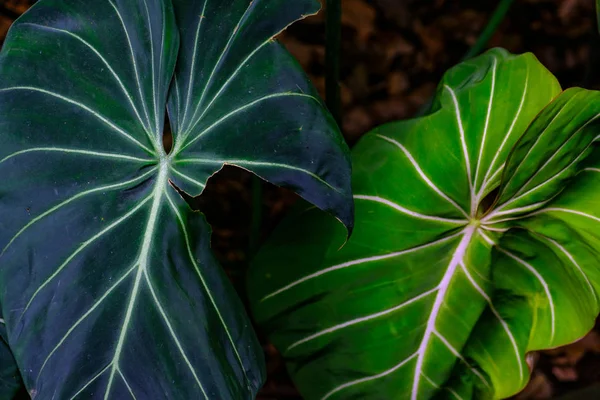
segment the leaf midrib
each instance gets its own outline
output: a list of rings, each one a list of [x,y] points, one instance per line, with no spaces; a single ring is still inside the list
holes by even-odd
[[[439,290],[433,305],[432,310],[428,319],[425,332],[421,343],[418,350],[418,354],[411,396],[411,400],[418,400],[420,379],[422,374],[423,364],[430,338],[436,331],[435,327],[438,315],[451,282],[458,267],[464,256],[476,230],[476,226],[472,225],[468,225],[463,232],[463,236],[451,258],[450,262],[439,285]]]
[[[105,400],[109,398],[110,393],[115,374],[119,369],[119,363],[121,354],[126,338],[133,311],[135,306],[140,289],[142,278],[147,270],[151,245],[153,240],[155,230],[158,220],[159,211],[162,206],[164,189],[168,182],[169,168],[168,161],[161,161],[158,175],[152,196],[153,200],[149,218],[144,234],[144,237],[137,262],[138,267],[130,299],[127,306],[127,309],[111,365],[111,371],[104,398]]]

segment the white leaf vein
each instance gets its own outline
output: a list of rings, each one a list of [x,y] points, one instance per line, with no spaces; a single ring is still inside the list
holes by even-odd
[[[177,159],[174,164],[202,164],[231,165],[246,169],[249,167],[256,167],[279,168],[297,171],[308,175],[333,190],[339,193],[342,193],[340,189],[333,186],[314,173],[303,168],[292,165],[279,163],[269,162],[234,159],[225,159],[221,160],[209,159]]]
[[[301,93],[291,92],[280,92],[261,97],[235,109],[225,115],[200,132],[191,140],[185,144],[183,144],[181,139],[181,146],[175,154],[179,153],[194,143],[206,134],[230,118],[262,102],[272,99],[288,97],[300,97],[310,99],[320,104],[318,99],[313,96]]]
[[[253,9],[258,2],[256,1],[251,1],[233,30],[227,42],[215,64],[209,76],[200,96],[191,119],[189,120],[193,123],[199,110],[210,87],[213,82],[216,72],[221,65],[225,56],[231,47],[236,38],[240,28]],[[187,131],[191,128],[191,124],[188,124],[188,127],[184,130]]]
[[[143,235],[143,239],[137,263],[138,263],[137,271],[130,298],[128,302],[125,316],[121,328],[113,359],[111,370],[104,397],[105,400],[109,398],[115,375],[118,368],[123,347],[125,343],[134,308],[139,294],[143,275],[148,268],[151,246],[155,233],[158,222],[159,212],[162,204],[163,192],[168,182],[168,164],[161,164],[158,175],[156,185],[148,200],[152,200],[151,208],[146,227]]]
[[[91,194],[104,192],[128,187],[139,183],[155,172],[157,168],[155,167],[143,174],[131,180],[126,181],[104,186],[81,192],[65,200],[57,205],[52,207],[38,216],[34,218],[18,231],[5,246],[0,254],[1,257],[6,251],[19,236],[37,222],[67,205],[81,198]]]
[[[454,276],[457,268],[465,255],[469,244],[476,228],[472,225],[468,225],[461,233],[462,237],[458,245],[452,255],[442,279],[439,284],[439,289],[429,317],[426,324],[426,328],[421,343],[417,352],[418,356],[414,374],[413,384],[411,394],[411,400],[417,400],[419,391],[420,378],[423,371],[424,360],[426,355],[430,339],[435,330],[437,319],[445,298],[447,292]]]
[[[127,388],[131,396],[134,400],[138,400],[137,399],[133,391],[126,378],[120,369],[118,369],[118,371],[119,375]]]
[[[150,290],[155,306],[159,312],[170,334],[186,365],[192,374],[196,383],[207,400],[210,399],[209,398],[192,364],[176,334],[174,329],[154,289],[153,284],[148,274],[147,269],[144,269],[144,275],[147,285]]]
[[[155,162],[155,160],[147,158],[147,159],[120,154],[103,152],[78,149],[51,147],[38,147],[32,148],[15,152],[7,156],[0,160],[0,164],[14,157],[33,152],[55,152],[69,154],[77,154],[95,157],[116,159],[128,161],[142,162],[145,163]]]
[[[470,159],[466,142],[465,132],[464,130],[459,103],[455,91],[449,86],[444,84],[444,87],[451,95],[454,106],[457,123],[459,129],[460,141],[462,146],[463,154],[465,161],[465,165],[471,197],[471,215],[474,215],[475,210],[473,208],[475,201],[476,196],[474,186],[475,185],[472,179],[472,175]]]
[[[524,267],[536,277],[542,286],[543,288],[549,303],[550,313],[551,320],[550,321],[551,334],[550,335],[550,343],[554,343],[555,329],[555,308],[552,295],[549,286],[542,275],[538,272],[536,268],[522,259],[505,249],[498,246],[496,246],[497,249],[508,256],[519,264]]]
[[[182,173],[175,169],[176,168],[171,167],[171,172],[172,172],[181,178],[197,186],[202,190],[204,189],[206,185],[205,184],[190,177]]]
[[[469,363],[467,361],[453,345],[438,331],[434,328],[433,332],[436,337],[443,343],[452,354],[462,362],[489,388],[491,388],[490,384],[480,372]],[[464,265],[461,261],[461,266]]]
[[[0,92],[21,91],[27,91],[38,92],[61,100],[84,110],[89,113],[126,139],[134,143],[151,155],[155,155],[154,151],[144,145],[128,133],[116,125],[107,118],[84,104],[75,100],[54,92],[40,88],[29,86],[14,86],[0,89]]]
[[[161,131],[159,125],[159,118],[158,107],[157,92],[158,92],[156,80],[156,71],[155,64],[156,60],[154,50],[154,36],[151,22],[150,13],[148,7],[147,1],[143,0],[144,7],[146,12],[148,27],[148,35],[150,44],[151,70],[152,91],[152,95],[154,112],[156,143],[161,143]],[[162,13],[164,18],[164,11],[163,13]],[[164,29],[164,23],[163,25],[163,31]],[[161,56],[162,58],[162,51]]]
[[[202,12],[200,16],[198,16],[198,25],[196,29],[192,57],[192,63],[191,63],[188,88],[183,116],[180,121],[179,126],[183,128],[184,123],[185,125],[188,110],[191,106],[191,96],[194,84],[195,72],[195,68],[197,59],[197,55],[200,30],[201,30],[203,20],[206,18],[204,14],[205,14],[206,7],[208,0],[205,0],[203,6]]]
[[[237,346],[226,323],[221,311],[217,305],[215,298],[197,262],[191,247],[191,241],[187,232],[184,220],[177,207],[171,198],[169,193],[165,192],[165,196],[179,223],[185,242],[188,256],[201,283],[221,324],[222,325],[233,351],[240,366],[240,368],[247,382],[249,382],[247,375],[246,370]]]
[[[325,400],[337,393],[348,388],[364,383],[376,380],[382,378],[391,374],[398,370],[416,357],[417,357],[418,353],[413,354],[393,367],[389,369],[378,374],[354,380],[348,382],[338,386],[327,393],[321,400]]]
[[[590,293],[594,299],[597,305],[598,300],[597,294],[592,285],[587,275],[571,253],[563,246],[555,240],[547,236],[537,232],[534,234],[544,239],[560,250],[569,260],[574,266],[586,283],[588,289]]]
[[[462,262],[461,265],[461,269],[473,287],[485,300],[490,310],[498,320],[502,326],[511,344],[515,357],[515,361],[518,368],[520,381],[523,382],[524,376],[524,372],[519,349],[515,338],[506,321],[502,317],[493,304],[492,300],[476,281]],[[493,244],[496,244],[480,231],[478,233]]]
[[[108,289],[104,293],[75,323],[74,322],[46,357],[37,375],[36,382],[37,382],[47,364],[51,358],[62,345],[75,330],[78,326],[86,320],[104,301],[136,268],[138,264],[135,264],[125,273]]]
[[[397,257],[416,252],[447,242],[463,234],[463,232],[460,232],[429,243],[417,246],[404,250],[396,252],[352,260],[339,264],[328,267],[298,279],[293,282],[278,289],[263,297],[260,301],[263,302],[291,289],[301,284],[329,273],[355,266],[378,261]]]
[[[74,400],[76,398],[83,392],[95,381],[102,375],[111,367],[111,363],[110,362],[107,366],[100,371],[91,379],[78,391],[70,398],[70,400]]]
[[[422,374],[422,377],[431,384],[434,388],[438,389],[442,389],[442,388],[431,379],[425,374]],[[463,398],[458,395],[453,389],[447,387],[443,389],[446,390],[454,397],[458,400],[463,400]]]
[[[456,224],[467,224],[469,220],[463,219],[452,219],[434,216],[427,215],[412,211],[401,206],[389,200],[379,196],[359,195],[354,195],[354,199],[361,200],[370,201],[378,203],[383,204],[396,210],[402,213],[418,219],[436,221],[436,222]]]
[[[146,104],[145,97],[143,92],[140,78],[138,68],[132,43],[127,27],[118,7],[114,4],[113,0],[108,0],[110,4],[113,8],[115,10],[116,14],[120,21],[125,35],[127,40],[128,45],[130,52],[131,60],[133,68],[139,95],[142,103],[142,107],[146,118],[148,130],[150,130],[152,125],[150,119],[148,110]]]
[[[529,69],[527,65],[526,70],[526,76],[522,96],[517,111],[507,132],[501,144],[497,150],[490,164],[484,177],[483,184],[477,196],[479,200],[487,188],[487,187],[493,180],[493,178],[503,170],[505,163],[504,163],[496,170],[492,176],[489,176],[506,144],[511,136],[515,126],[522,112],[528,90],[529,78]]]
[[[497,66],[498,62],[495,56],[493,59],[492,73],[490,94],[488,104],[487,113],[485,121],[479,153],[476,166],[474,184],[476,190],[477,187],[479,174],[483,157],[491,117],[494,97],[495,93]],[[478,205],[478,196],[475,196],[474,204]]]
[[[131,210],[113,222],[108,226],[84,242],[70,255],[66,259],[38,288],[31,297],[21,314],[21,318],[31,305],[39,293],[61,273],[63,269],[67,267],[73,259],[89,246],[101,238],[110,231],[130,218],[148,202],[151,198],[150,196],[142,201]]]
[[[313,334],[295,342],[284,351],[287,352],[298,346],[313,340],[322,336],[327,335],[358,324],[379,318],[380,317],[391,314],[424,298],[438,290],[437,287],[405,301],[399,305],[387,309],[382,311],[365,316],[353,319],[336,325]]]
[[[400,149],[412,165],[415,170],[420,177],[426,184],[430,188],[441,197],[453,206],[469,220],[469,215],[465,212],[463,208],[460,206],[446,194],[437,187],[425,173],[412,155],[402,144],[395,140],[389,137],[380,134],[376,134],[376,136],[392,144]]]
[[[70,31],[49,26],[26,22],[20,25],[27,25],[59,33],[65,34],[79,41],[91,50],[101,61],[103,63],[114,78],[125,95],[140,124],[144,127],[146,134],[149,134],[150,127],[148,127],[141,117],[141,116],[130,93],[126,88],[122,80],[105,57],[90,43],[78,35]]]

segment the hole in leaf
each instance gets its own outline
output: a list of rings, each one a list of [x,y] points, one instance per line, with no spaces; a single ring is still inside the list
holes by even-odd
[[[191,208],[204,213],[212,229],[211,242],[211,247],[216,258],[225,271],[239,296],[243,299],[247,299],[245,278],[249,263],[253,256],[250,250],[252,230],[252,187],[255,180],[255,175],[245,170],[231,166],[226,166],[209,179],[202,195],[193,197],[178,189],[180,195],[184,198]],[[263,242],[289,211],[297,200],[298,196],[290,190],[281,188],[267,182],[260,180],[262,188],[262,206],[260,231],[258,237],[259,244]],[[265,337],[261,337],[262,343],[266,345],[267,341]]]
[[[299,197],[291,191],[281,188],[256,178],[255,175],[243,169],[231,166],[225,166],[208,180],[207,185],[201,195],[194,197],[177,188],[179,193],[192,209],[204,213],[209,223],[213,229],[212,246],[220,262],[224,265],[244,265],[249,261],[251,242],[262,242],[286,214]],[[259,200],[260,208],[257,215],[260,219],[257,231],[252,228],[252,220],[254,215],[253,188],[256,184],[260,185],[262,195]]]
[[[164,124],[163,133],[163,147],[166,154],[169,154],[172,148],[173,142],[173,136],[171,128],[170,120],[169,119],[168,112],[165,112]]]

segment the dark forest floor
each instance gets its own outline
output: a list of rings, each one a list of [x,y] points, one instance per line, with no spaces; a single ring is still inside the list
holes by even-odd
[[[486,0],[343,0],[343,16],[342,97],[344,112],[342,129],[349,144],[354,144],[362,135],[380,123],[411,117],[428,101],[444,71],[459,61],[478,37],[498,1]],[[563,87],[579,86],[600,89],[600,54],[600,37],[596,30],[594,0],[517,0],[489,44],[489,48],[499,46],[516,53],[531,51],[558,77]],[[244,299],[243,278],[250,256],[250,231],[252,212],[252,175],[232,168],[227,168],[211,179],[199,203],[214,228],[213,248]],[[534,368],[532,381],[518,399],[549,399],[600,382],[600,329],[596,329],[579,342],[562,348],[533,354]],[[322,12],[291,27],[279,38],[301,63],[320,92],[324,92],[324,18]],[[265,400],[301,399],[288,378],[281,359],[274,348],[264,340],[264,347],[267,358],[268,380],[259,398]],[[295,200],[292,194],[263,183],[264,198],[261,215],[261,240],[265,238]],[[32,0],[0,0],[0,41],[4,37],[13,19],[28,8]],[[597,398],[585,396],[580,400]]]

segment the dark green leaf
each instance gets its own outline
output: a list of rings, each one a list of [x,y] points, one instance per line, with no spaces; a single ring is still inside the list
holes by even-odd
[[[110,398],[170,399],[253,399],[264,378],[262,353],[243,308],[210,251],[210,230],[202,215],[192,212],[169,181],[202,189],[210,175],[232,159],[244,160],[242,167],[260,166],[257,171],[279,184],[290,186],[321,207],[333,211],[350,226],[351,214],[348,156],[337,130],[317,99],[293,104],[283,100],[266,108],[241,108],[253,100],[246,92],[265,96],[298,87],[313,93],[290,56],[273,43],[247,63],[248,53],[299,16],[301,10],[314,10],[315,0],[299,0],[289,9],[281,3],[247,0],[190,2],[160,0],[41,0],[12,26],[0,56],[0,173],[3,178],[0,188],[0,301],[6,325],[8,342],[18,364],[27,390],[37,399]],[[192,124],[171,109],[176,148],[167,155],[162,144],[167,95],[188,88],[187,79],[195,79],[194,89],[186,98],[201,114]],[[259,11],[243,23],[244,41],[228,40],[245,9]],[[315,153],[308,162],[296,156],[305,153],[306,140],[323,143],[328,153]],[[195,41],[197,26],[188,23],[203,21],[202,40]],[[270,154],[283,153],[286,166],[262,164],[280,162]],[[229,86],[222,86],[239,66],[241,80],[232,79]],[[211,160],[208,167],[195,162],[198,155]],[[211,106],[195,107],[208,99],[216,99]],[[288,122],[305,128],[292,132]],[[203,3],[204,15],[194,7]]]

